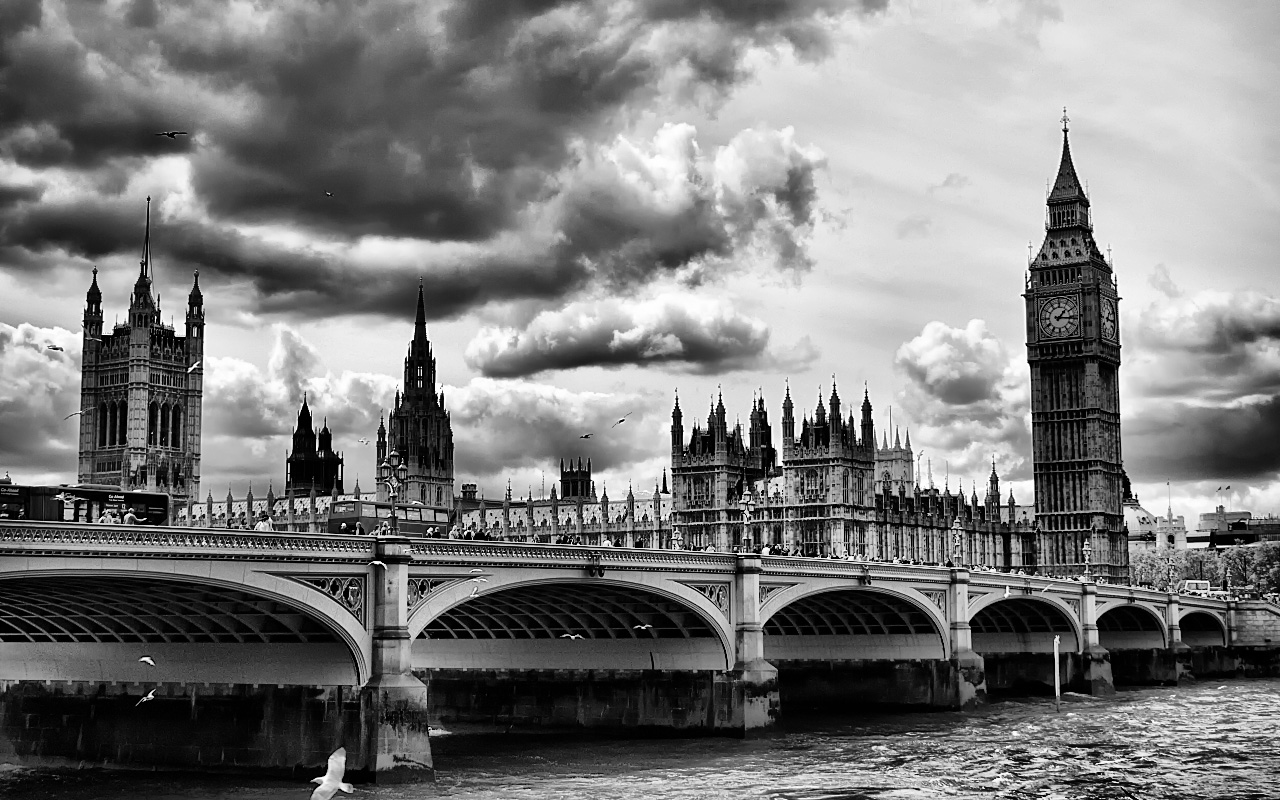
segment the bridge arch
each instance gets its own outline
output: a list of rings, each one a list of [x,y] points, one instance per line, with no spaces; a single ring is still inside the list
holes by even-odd
[[[1164,618],[1150,606],[1141,603],[1114,602],[1098,608],[1097,619],[1099,644],[1108,651],[1132,649],[1161,649],[1168,646],[1168,631]]]
[[[477,584],[464,579],[438,590],[411,613],[409,625],[415,668],[500,669],[616,669],[727,670],[735,663],[734,634],[723,611],[702,592],[673,580],[645,584],[614,579],[583,579],[576,575],[504,580],[475,593]]]
[[[794,594],[784,590],[763,605],[760,620],[764,631],[764,658],[771,662],[827,660],[944,660],[950,657],[948,626],[938,607],[916,590],[887,588],[882,586],[850,586],[842,584],[815,587]]]
[[[1064,653],[1081,652],[1083,638],[1080,622],[1073,608],[1061,600],[1044,594],[1003,596],[995,592],[972,602],[968,611],[973,650],[981,654],[992,653],[1012,653],[1053,652],[1053,636],[1061,636],[1060,649]]]
[[[186,560],[141,562],[138,569],[104,568],[96,558],[92,564],[28,565],[12,562],[0,565],[0,663],[5,673],[29,680],[299,684],[359,686],[368,681],[370,642],[362,622],[326,593],[303,583],[233,563]],[[158,664],[154,668],[136,660],[149,654]]]
[[[1179,623],[1182,643],[1190,647],[1221,646],[1227,645],[1228,633],[1225,623],[1217,614],[1197,609],[1191,609],[1180,612]]]

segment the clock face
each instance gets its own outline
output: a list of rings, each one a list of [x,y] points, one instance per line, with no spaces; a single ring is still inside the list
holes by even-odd
[[[1104,338],[1113,341],[1117,340],[1117,320],[1116,307],[1114,301],[1104,297],[1101,307],[1101,331]]]
[[[1079,315],[1078,301],[1073,297],[1067,296],[1060,296],[1047,299],[1042,302],[1038,316],[1039,326],[1044,335],[1051,338],[1065,337],[1076,333],[1078,329]]]

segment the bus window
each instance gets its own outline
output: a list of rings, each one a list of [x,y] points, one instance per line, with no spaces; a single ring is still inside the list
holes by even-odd
[[[332,504],[330,513],[336,515],[353,515],[357,513],[356,502],[347,501]]]
[[[406,520],[417,521],[422,521],[422,511],[418,508],[402,508],[400,510],[401,518]]]
[[[391,507],[379,505],[375,507],[375,509],[377,518],[382,519],[390,519],[391,515]]]

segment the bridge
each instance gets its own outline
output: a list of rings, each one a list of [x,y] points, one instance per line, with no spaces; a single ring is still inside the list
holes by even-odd
[[[386,782],[430,773],[432,729],[459,731],[565,726],[741,735],[771,727],[789,710],[880,705],[962,709],[1000,692],[1047,691],[1056,670],[1065,688],[1100,694],[1119,684],[1174,683],[1187,674],[1234,674],[1244,662],[1280,642],[1280,608],[1258,601],[1216,600],[1085,581],[949,568],[808,558],[370,536],[349,536],[5,521],[0,527],[0,759],[26,764],[165,765],[289,770],[319,767],[338,743],[347,747],[349,769]],[[1053,662],[1055,637],[1063,655]]]

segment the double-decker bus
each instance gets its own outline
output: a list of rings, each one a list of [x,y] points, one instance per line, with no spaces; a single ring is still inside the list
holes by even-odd
[[[0,484],[0,520],[50,521],[96,523],[107,510],[113,511],[122,524],[126,512],[132,511],[139,524],[153,526],[168,525],[170,500],[168,495],[163,493],[123,491],[116,487],[86,485],[68,486],[31,486],[12,484]]]
[[[369,500],[340,500],[331,504],[326,528],[329,533],[356,533],[356,522],[360,523],[365,534],[371,534],[384,522],[390,525],[394,506],[396,526],[400,534],[414,536],[444,536],[449,529],[449,515],[447,511],[414,504],[376,502]]]

